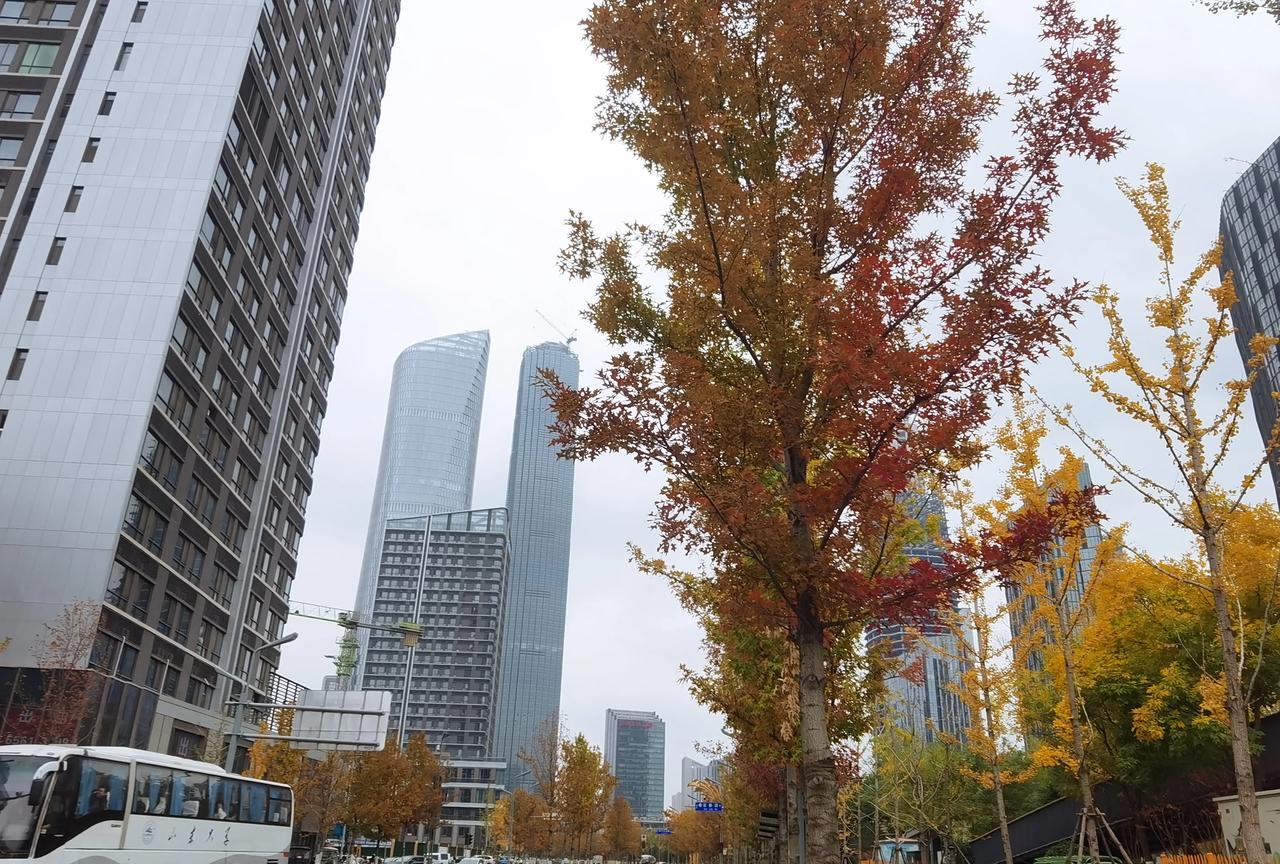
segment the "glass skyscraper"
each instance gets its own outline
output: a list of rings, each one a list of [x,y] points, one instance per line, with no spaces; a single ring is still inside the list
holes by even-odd
[[[888,656],[901,664],[901,672],[887,679],[889,721],[926,742],[933,742],[939,733],[963,740],[969,717],[967,709],[954,691],[964,668],[965,645],[949,623],[935,619],[913,622],[909,625],[893,622],[878,622],[868,627],[867,639],[869,646],[883,645]],[[936,494],[913,495],[908,504],[910,518],[918,521],[937,536],[903,550],[907,557],[941,566],[943,546],[949,539],[944,507]]]
[[[1250,341],[1255,334],[1280,335],[1280,139],[1276,139],[1225,193],[1221,209],[1220,228],[1224,243],[1221,271],[1224,277],[1229,272],[1233,274],[1237,298],[1232,314],[1238,348],[1246,363],[1251,358]],[[1273,349],[1269,352],[1251,391],[1252,402],[1263,441],[1269,440],[1279,412],[1273,392],[1280,388],[1280,353]],[[1280,462],[1273,458],[1271,464],[1273,481],[1280,496]]]
[[[356,601],[357,618],[368,621],[373,612],[384,534],[388,520],[470,510],[490,340],[487,330],[450,335],[417,343],[404,350],[395,361],[381,454]],[[357,673],[361,678],[369,636],[363,630],[360,638],[362,654]]]
[[[664,800],[663,789],[665,750],[665,723],[657,713],[608,709],[606,713],[606,737],[605,758],[618,782],[614,793],[627,801],[638,821],[649,823],[662,822],[664,815]]]
[[[526,749],[548,717],[559,712],[573,497],[574,464],[558,457],[549,428],[556,418],[538,382],[540,369],[553,370],[564,384],[576,388],[579,378],[579,360],[566,344],[548,342],[525,349],[520,371],[508,485],[507,505],[511,522],[511,559],[502,643],[494,750],[491,754],[512,766],[508,787],[531,785],[531,778],[519,776],[519,753]]]

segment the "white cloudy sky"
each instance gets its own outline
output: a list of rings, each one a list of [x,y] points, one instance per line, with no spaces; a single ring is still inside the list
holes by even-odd
[[[559,277],[554,262],[568,208],[582,209],[605,226],[656,218],[662,203],[645,171],[623,149],[592,132],[594,98],[601,88],[601,68],[588,54],[577,27],[587,0],[501,0],[487,4],[405,0],[383,110],[294,597],[300,601],[347,608],[353,603],[381,438],[392,361],[404,345],[464,329],[488,328],[493,342],[474,501],[477,506],[503,505],[519,356],[525,346],[556,336],[534,310],[580,335],[577,346],[587,375],[603,361],[607,348],[579,318],[589,289]],[[1280,27],[1261,15],[1242,20],[1212,15],[1189,0],[1077,0],[1086,12],[1113,14],[1123,27],[1120,90],[1109,114],[1132,138],[1127,150],[1109,166],[1071,166],[1044,259],[1060,277],[1106,280],[1128,297],[1147,289],[1152,270],[1143,232],[1112,184],[1115,176],[1137,177],[1145,160],[1164,162],[1184,226],[1184,256],[1193,255],[1216,234],[1220,196],[1238,174],[1280,131]],[[693,702],[680,682],[678,665],[698,658],[698,632],[662,586],[634,572],[624,554],[628,540],[653,545],[646,521],[658,482],[619,457],[578,467],[562,703],[570,727],[602,745],[606,707],[657,710],[667,721],[667,797],[678,786],[680,757],[719,737],[720,722]],[[976,56],[981,79],[994,83],[1036,61],[1031,0],[988,0],[979,4],[992,22]],[[286,651],[282,672],[312,687],[329,671],[336,626],[293,618],[301,638]],[[1117,493],[1106,506],[1142,536],[1172,538],[1161,521]],[[1086,399],[1056,364],[1038,372],[1038,381],[1062,399]],[[1073,337],[1084,346],[1097,345],[1096,320],[1086,319]],[[1118,424],[1098,427],[1109,441],[1138,444]],[[1251,424],[1243,440],[1250,450],[1259,446]]]

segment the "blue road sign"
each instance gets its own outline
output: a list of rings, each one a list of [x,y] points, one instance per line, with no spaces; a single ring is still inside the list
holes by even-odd
[[[705,812],[722,812],[724,808],[723,803],[713,802],[695,802],[695,810]]]
[[[670,835],[673,833],[671,829],[659,828],[661,829],[656,829],[655,834],[660,835]]]

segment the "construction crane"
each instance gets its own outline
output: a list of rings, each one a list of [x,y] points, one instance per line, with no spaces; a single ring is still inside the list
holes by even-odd
[[[567,334],[555,324],[544,314],[539,310],[535,309],[535,312],[563,339],[566,346],[571,348],[573,342],[577,339],[576,335]]]
[[[343,628],[344,632],[338,641],[339,651],[334,659],[336,674],[345,685],[349,683],[354,672],[358,648],[357,629],[399,634],[405,648],[415,648],[424,630],[421,624],[405,621],[392,626],[359,621],[353,612],[314,604],[290,602],[290,614],[299,617],[332,622]]]

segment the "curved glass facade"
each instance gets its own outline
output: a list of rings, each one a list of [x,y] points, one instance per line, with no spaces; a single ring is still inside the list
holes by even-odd
[[[356,612],[361,620],[368,620],[372,612],[386,520],[470,510],[490,340],[488,331],[474,331],[423,341],[402,351],[395,363],[374,498],[358,588]],[[367,636],[361,636],[362,647],[367,644]]]
[[[566,386],[578,386],[579,360],[566,344],[548,342],[526,349],[521,364],[509,475],[507,503],[511,532],[511,556],[503,631],[493,755],[510,765],[508,787],[532,785],[529,778],[522,778],[518,754],[525,749],[549,716],[559,711],[573,498],[574,464],[560,458],[552,447],[549,427],[556,417],[537,383],[540,369],[554,370]]]

